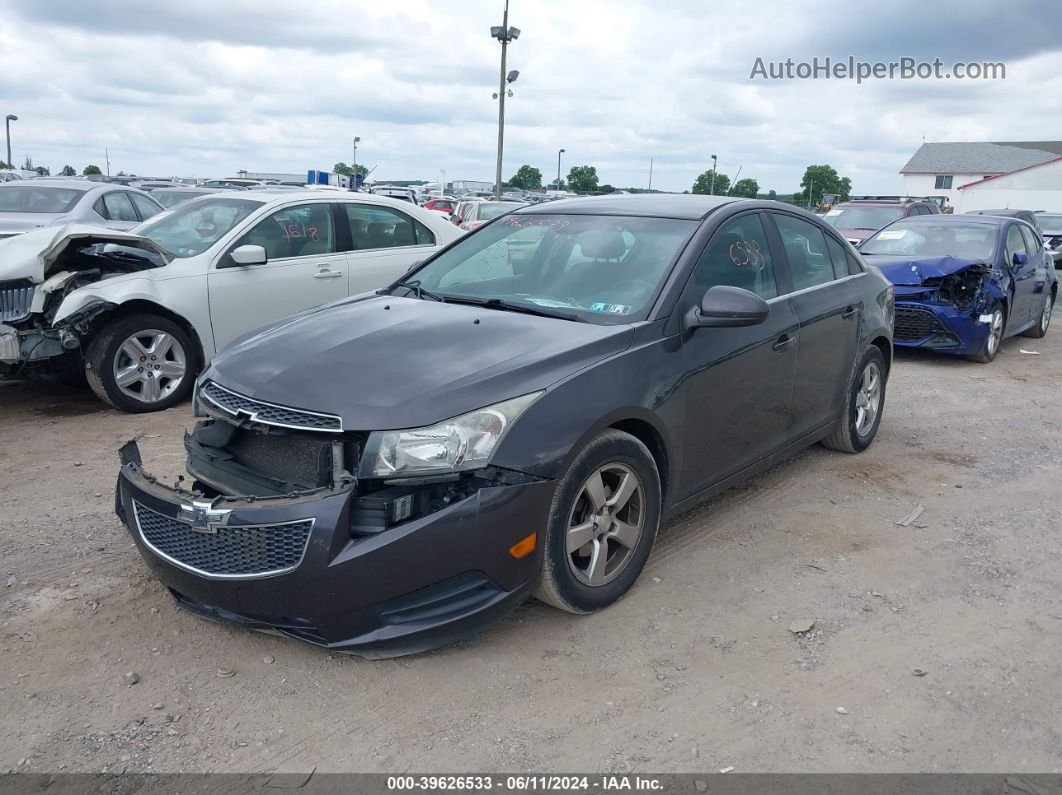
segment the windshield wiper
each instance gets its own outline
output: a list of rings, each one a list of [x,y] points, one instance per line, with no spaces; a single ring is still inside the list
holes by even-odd
[[[426,297],[436,301],[444,301],[443,297],[422,288],[419,280],[413,281],[402,281],[395,284],[394,287],[400,287],[412,291],[418,300]]]
[[[495,298],[483,299],[461,296],[446,295],[442,300],[447,303],[474,305],[492,309],[497,309],[545,317],[581,322],[583,321],[577,314],[553,309]]]

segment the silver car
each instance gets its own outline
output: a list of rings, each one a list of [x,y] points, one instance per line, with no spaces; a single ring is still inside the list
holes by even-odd
[[[0,239],[36,229],[71,223],[89,224],[119,230],[127,230],[162,211],[163,207],[144,192],[124,186],[80,180],[42,180],[7,181],[0,185]]]

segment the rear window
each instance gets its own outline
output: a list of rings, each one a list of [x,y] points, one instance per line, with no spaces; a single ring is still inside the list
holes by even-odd
[[[483,221],[490,220],[516,209],[520,206],[512,203],[495,203],[481,202],[478,206],[478,219]]]
[[[0,189],[0,212],[55,214],[66,213],[73,209],[86,191],[77,189],[16,184],[4,184]]]

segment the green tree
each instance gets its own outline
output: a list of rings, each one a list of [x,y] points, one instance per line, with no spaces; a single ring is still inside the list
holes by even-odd
[[[770,200],[777,200],[777,195],[776,190],[772,189],[767,193],[767,198]]]
[[[7,169],[9,170],[13,168],[11,165],[1,160],[0,161],[0,169]]]
[[[86,176],[93,175],[102,175],[102,170],[98,166],[90,164],[84,168],[82,173]]]
[[[515,188],[526,190],[536,189],[542,187],[542,174],[540,170],[530,165],[525,164],[518,169],[515,175],[508,180],[508,184]]]
[[[750,198],[756,198],[759,192],[759,186],[757,181],[752,178],[745,178],[736,182],[729,191],[729,195]]]
[[[713,188],[712,170],[709,169],[698,176],[692,188],[692,193],[706,195],[712,193],[715,195],[725,195],[729,192],[730,186],[730,179],[727,174],[716,172],[714,179],[714,191]]]
[[[35,171],[35,168],[31,156],[27,155],[23,164],[22,169],[26,171]]]
[[[608,194],[613,192],[617,189],[613,185],[609,184],[603,184],[598,187],[598,192],[604,194]]]
[[[587,165],[572,167],[569,172],[567,181],[570,190],[580,193],[587,193],[594,192],[597,188],[599,180],[595,167]]]
[[[820,202],[823,193],[830,193],[839,194],[839,201],[847,201],[851,191],[851,180],[846,177],[840,177],[838,173],[831,165],[809,165],[806,169],[800,184],[801,190],[794,195],[794,203],[803,206],[816,205]]]
[[[50,168],[42,166],[38,166],[33,170],[40,176],[50,176]]]
[[[76,170],[71,166],[65,164],[61,172],[61,176],[68,176],[66,177],[76,176]]]

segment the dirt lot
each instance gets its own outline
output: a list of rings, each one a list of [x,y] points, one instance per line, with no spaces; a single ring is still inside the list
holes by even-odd
[[[139,433],[149,469],[172,477],[181,466],[181,431],[192,423],[188,406],[153,416],[127,416],[105,409],[88,394],[35,384],[0,384],[0,550],[0,770],[297,771],[693,771],[735,766],[736,771],[1062,771],[1062,514],[1056,497],[1062,477],[1062,331],[1041,340],[1010,340],[996,363],[987,366],[920,355],[901,355],[893,372],[884,423],[872,450],[855,458],[816,448],[668,525],[639,584],[624,600],[600,614],[577,619],[532,602],[476,640],[419,657],[379,662],[336,656],[295,642],[215,625],[180,612],[149,575],[111,508],[119,444]],[[788,627],[802,618],[816,621],[812,632],[798,637]],[[896,524],[921,503],[926,511],[907,528]]]

